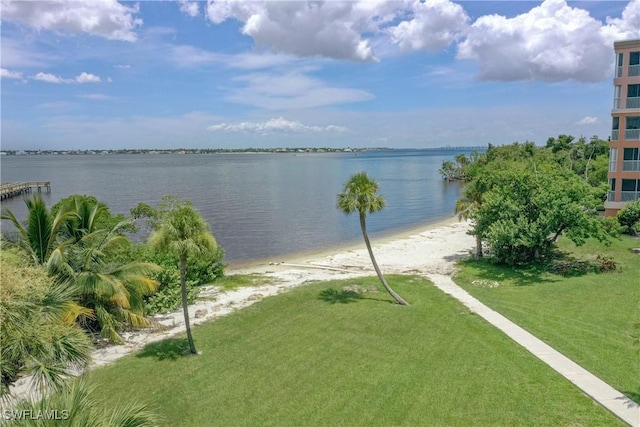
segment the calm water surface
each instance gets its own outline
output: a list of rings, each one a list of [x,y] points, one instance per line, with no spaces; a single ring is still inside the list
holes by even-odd
[[[52,192],[43,196],[49,206],[72,194],[92,195],[108,205],[112,212],[126,214],[141,201],[154,206],[166,194],[190,199],[210,224],[216,238],[226,251],[226,261],[235,264],[300,252],[313,251],[344,244],[361,238],[357,217],[347,217],[335,208],[336,195],[351,174],[365,170],[378,181],[381,193],[387,201],[386,209],[368,217],[368,226],[374,240],[376,236],[452,215],[459,189],[459,185],[444,182],[437,172],[443,161],[451,159],[457,152],[409,150],[394,150],[359,153],[277,154],[128,155],[34,156],[6,156],[1,159],[1,182],[28,181],[51,181]],[[20,220],[27,215],[23,199],[15,198],[2,202],[2,208],[10,208]],[[3,229],[10,228],[3,222]]]

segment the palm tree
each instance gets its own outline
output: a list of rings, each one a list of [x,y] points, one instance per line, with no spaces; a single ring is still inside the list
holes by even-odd
[[[456,201],[455,212],[458,216],[460,220],[465,220],[472,219],[475,212],[482,206],[485,190],[483,182],[478,178],[464,186],[461,192],[462,196]],[[475,258],[480,258],[483,256],[482,245],[482,237],[478,232],[474,231],[468,234],[475,234],[476,242]]]
[[[145,316],[144,296],[153,293],[157,287],[157,282],[149,277],[161,270],[156,264],[136,261],[125,264],[115,261],[114,255],[129,244],[128,239],[119,231],[130,222],[124,220],[110,229],[99,229],[84,235],[76,242],[65,249],[63,256],[52,263],[51,269],[74,290],[80,305],[90,310],[91,316],[81,316],[82,322],[91,330],[98,330],[102,336],[115,343],[122,341],[118,331],[123,323],[135,328],[152,326],[152,322]]]
[[[63,388],[43,396],[40,400],[30,399],[19,402],[15,409],[19,411],[27,411],[34,414],[40,413],[51,414],[58,417],[45,418],[27,417],[20,421],[20,425],[38,427],[49,426],[54,427],[60,425],[90,427],[151,427],[159,425],[158,417],[145,405],[130,400],[126,402],[118,402],[114,405],[107,404],[99,397],[94,385],[90,384],[86,378],[81,377],[72,380]]]
[[[344,214],[349,215],[357,211],[359,215],[360,225],[363,236],[368,252],[377,275],[384,287],[397,302],[401,305],[409,305],[406,301],[391,289],[381,272],[373,254],[371,246],[366,229],[366,215],[374,213],[383,209],[385,205],[385,199],[381,196],[377,194],[378,188],[377,182],[369,177],[364,171],[351,176],[344,186],[343,192],[339,193],[337,197],[337,206]]]
[[[190,327],[188,308],[186,280],[187,257],[201,255],[207,252],[214,251],[217,247],[216,241],[210,231],[207,223],[189,201],[180,202],[177,198],[164,199],[169,208],[163,212],[156,229],[149,239],[150,246],[159,251],[167,251],[177,256],[179,260],[182,304],[186,330],[191,354],[197,354]]]
[[[40,392],[59,389],[65,384],[67,377],[88,364],[93,346],[87,334],[74,324],[76,318],[81,315],[88,315],[86,311],[73,302],[73,296],[69,289],[49,277],[42,269],[25,265],[24,260],[29,256],[13,248],[3,248],[0,264],[0,331],[0,398],[9,397],[9,387],[22,377],[31,375],[33,389]]]
[[[10,210],[4,211],[0,218],[10,220],[20,233],[22,239],[21,244],[29,253],[35,265],[47,267],[48,263],[52,257],[59,257],[63,247],[58,237],[61,229],[69,220],[74,215],[73,211],[67,208],[59,210],[55,216],[50,213],[41,197],[37,195],[31,199],[25,200],[28,210],[28,215],[24,225],[20,222]]]

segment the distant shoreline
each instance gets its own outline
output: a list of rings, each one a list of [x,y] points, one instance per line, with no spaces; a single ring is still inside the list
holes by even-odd
[[[335,148],[329,147],[302,147],[268,148],[254,148],[256,147],[234,149],[228,148],[201,148],[151,149],[93,149],[76,150],[72,149],[68,150],[4,150],[0,151],[0,156],[64,155],[112,155],[135,154],[149,154],[153,155],[172,154],[290,154],[339,153],[355,153],[375,151],[450,151],[458,152],[479,151],[484,151],[488,148],[485,146],[460,146],[456,147],[442,147],[408,148],[370,147],[362,147],[358,148],[350,147]]]

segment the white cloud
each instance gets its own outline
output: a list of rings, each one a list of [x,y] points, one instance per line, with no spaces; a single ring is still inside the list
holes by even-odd
[[[382,11],[390,8],[387,2],[318,1],[312,2],[290,1],[275,1],[247,2],[242,0],[216,1],[209,0],[207,7],[207,18],[215,24],[219,24],[229,19],[235,19],[243,23],[242,34],[252,37],[258,48],[265,48],[274,52],[287,53],[305,57],[318,55],[338,59],[347,59],[361,61],[376,60],[368,40],[362,38],[361,33],[375,29],[375,17],[380,16]]]
[[[199,15],[199,5],[197,1],[180,0],[180,11],[192,17],[195,17]]]
[[[434,52],[447,47],[462,36],[468,25],[469,17],[461,6],[448,0],[427,0],[423,2],[415,1],[412,6],[413,19],[401,22],[396,26],[387,29],[392,42],[398,45],[403,51],[422,50]]]
[[[33,80],[40,81],[48,83],[59,84],[66,83],[64,84],[76,83],[80,84],[89,83],[97,83],[101,82],[100,77],[89,73],[83,72],[74,78],[65,78],[48,73],[40,72],[30,77]]]
[[[608,17],[606,21],[607,25],[603,28],[602,32],[609,40],[615,40],[640,39],[640,0],[631,0],[623,11],[621,18],[612,18]]]
[[[479,79],[508,81],[519,80],[538,80],[552,82],[572,79],[580,81],[600,81],[609,77],[612,61],[612,41],[604,36],[602,23],[591,17],[587,11],[568,6],[564,0],[546,0],[539,6],[532,8],[529,12],[510,18],[498,15],[488,15],[480,17],[472,24],[464,41],[458,45],[458,59],[474,59],[479,61]]]
[[[290,121],[280,117],[274,118],[264,122],[243,122],[235,124],[226,123],[222,123],[210,126],[206,129],[213,131],[224,132],[242,132],[253,133],[263,135],[267,135],[275,133],[306,133],[311,132],[315,133],[320,132],[345,132],[346,128],[334,125],[322,126],[313,126],[305,125],[298,121]]]
[[[0,78],[7,79],[20,79],[22,78],[22,74],[21,72],[11,71],[7,69],[3,68],[0,68]]]
[[[593,116],[586,116],[577,122],[575,123],[578,125],[589,125],[598,123],[598,118]]]
[[[84,72],[83,71],[80,75],[76,76],[75,81],[80,84],[85,83],[97,83],[101,82],[101,81],[100,77],[95,75]]]
[[[58,76],[48,73],[47,73],[40,72],[35,75],[31,76],[31,79],[44,82],[57,84],[64,83],[71,83],[75,80],[71,79],[65,79],[59,76]]]
[[[41,1],[2,0],[2,20],[24,24],[39,30],[57,30],[75,33],[86,33],[103,37],[112,40],[135,41],[137,37],[134,31],[136,27],[142,25],[142,20],[133,16],[139,12],[138,6],[126,6],[115,0],[69,1],[61,0]]]
[[[365,101],[375,98],[371,93],[359,89],[331,87],[321,80],[310,77],[301,70],[294,70],[285,74],[265,73],[254,73],[238,77],[234,80],[245,85],[235,90],[225,98],[229,101],[240,104],[248,105],[271,110],[290,110],[319,107],[323,106]]]

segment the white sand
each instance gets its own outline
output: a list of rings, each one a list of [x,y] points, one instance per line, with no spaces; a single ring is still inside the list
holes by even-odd
[[[222,293],[215,287],[204,287],[199,302],[189,307],[191,325],[196,325],[228,314],[236,310],[250,305],[266,297],[274,295],[311,281],[321,281],[375,275],[367,250],[363,242],[356,246],[283,260],[277,260],[226,272],[227,275],[240,274],[258,274],[270,279],[266,285],[242,288]],[[467,234],[469,223],[451,219],[410,230],[382,239],[376,239],[376,235],[370,235],[376,260],[384,274],[453,274],[455,261],[470,254],[475,244],[475,238]],[[148,343],[155,342],[185,331],[182,309],[169,315],[157,316],[157,320],[166,327],[162,330],[145,330],[121,334],[126,342],[121,345],[111,345],[96,349],[93,354],[93,366],[102,366],[140,349]],[[25,377],[13,391],[18,395],[28,392],[30,387]]]

